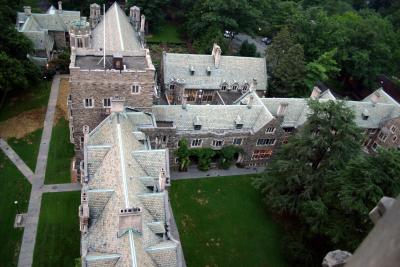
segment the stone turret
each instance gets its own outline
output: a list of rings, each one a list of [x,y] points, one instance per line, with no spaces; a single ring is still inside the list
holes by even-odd
[[[133,25],[136,31],[140,30],[139,29],[140,21],[141,18],[140,13],[140,8],[136,6],[132,6],[130,9],[130,16],[129,14],[130,21]]]
[[[90,5],[90,25],[92,29],[95,28],[100,21],[101,15],[101,10],[100,5],[94,3]]]
[[[71,48],[90,48],[91,46],[91,30],[89,22],[86,21],[86,18],[82,17],[80,20],[71,22],[69,33],[70,37],[70,42]]]

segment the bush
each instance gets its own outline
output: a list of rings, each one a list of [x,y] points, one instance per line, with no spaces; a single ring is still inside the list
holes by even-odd
[[[181,139],[178,144],[178,148],[179,147],[175,152],[175,154],[178,158],[179,166],[179,171],[187,171],[187,169],[190,163],[190,158],[189,160],[190,152],[188,146],[188,141],[185,139]]]
[[[240,56],[251,57],[255,57],[257,56],[257,52],[256,47],[255,45],[251,43],[250,45],[246,39],[241,45],[239,50],[239,54]]]
[[[229,169],[231,165],[232,165],[234,160],[235,154],[244,152],[242,148],[231,145],[229,146],[223,147],[219,152],[219,153],[221,157],[219,164],[222,169]]]
[[[192,156],[196,156],[198,159],[198,169],[202,171],[206,171],[210,169],[210,166],[212,159],[216,154],[216,152],[210,148],[197,148],[195,149],[191,149],[190,152]]]

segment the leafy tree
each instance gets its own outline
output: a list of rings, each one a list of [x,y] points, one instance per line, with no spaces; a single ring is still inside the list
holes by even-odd
[[[209,148],[194,148],[196,149],[191,149],[190,154],[197,157],[198,159],[198,169],[202,171],[206,171],[209,170],[212,159],[216,154],[216,153],[213,149]]]
[[[317,60],[311,62],[306,65],[306,75],[304,81],[306,85],[309,89],[314,87],[316,82],[320,81],[323,82],[327,80],[331,77],[335,75],[340,71],[334,58],[333,58],[336,53],[336,49],[335,49],[321,55]]]
[[[244,152],[243,151],[243,149],[239,147],[233,145],[229,145],[222,148],[219,152],[220,157],[221,157],[220,161],[220,165],[222,169],[228,169],[232,164],[234,160],[235,156],[235,154]]]
[[[239,54],[240,56],[251,57],[255,57],[259,55],[257,52],[256,46],[253,44],[248,43],[248,42],[246,39],[241,45],[239,50]]]
[[[267,48],[267,54],[266,59],[270,70],[271,80],[269,84],[270,88],[269,92],[272,92],[273,95],[296,96],[304,95],[304,86],[303,79],[305,72],[305,67],[303,47],[299,44],[295,43],[287,28],[283,28],[276,36],[273,40],[272,44]]]
[[[185,139],[181,139],[178,143],[178,148],[175,152],[175,154],[178,158],[179,166],[179,170],[182,171],[187,171],[187,167],[189,166],[190,162],[189,155],[190,157],[190,152],[188,146],[188,141]]]
[[[193,45],[199,53],[210,53],[212,49],[214,43],[217,43],[220,47],[223,53],[228,50],[228,46],[222,33],[217,27],[210,27],[205,33],[201,35],[195,40]]]

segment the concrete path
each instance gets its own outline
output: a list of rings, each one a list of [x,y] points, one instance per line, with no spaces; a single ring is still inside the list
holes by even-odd
[[[189,168],[187,172],[183,172],[171,171],[171,180],[172,180],[194,179],[208,177],[229,176],[240,175],[253,174],[262,173],[266,167],[239,168],[232,166],[229,170],[214,169],[204,172],[198,170],[196,166],[195,168],[194,166]]]
[[[69,183],[67,184],[56,184],[44,185],[41,189],[41,190],[43,193],[50,192],[61,192],[76,191],[80,191],[81,189],[81,184],[79,183]]]
[[[31,184],[33,183],[33,178],[34,174],[32,171],[25,163],[16,153],[7,143],[7,142],[0,138],[0,147],[1,149],[6,155],[15,165],[22,174],[28,179]]]
[[[28,267],[32,266],[33,260],[33,256],[36,238],[40,212],[42,195],[43,192],[60,192],[56,189],[63,191],[69,191],[76,186],[68,186],[58,187],[61,185],[55,185],[55,187],[43,186],[44,182],[48,156],[49,147],[50,143],[58,95],[60,82],[60,75],[55,75],[52,82],[51,90],[46,114],[45,118],[43,131],[41,139],[40,147],[35,170],[32,181],[32,187],[23,237],[19,256],[18,267]]]

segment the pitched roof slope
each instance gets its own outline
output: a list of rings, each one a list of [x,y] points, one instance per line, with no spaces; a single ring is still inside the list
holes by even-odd
[[[95,28],[92,32],[92,44],[94,49],[99,50],[100,48],[103,49],[104,35],[104,26],[106,31],[105,37],[106,53],[109,54],[114,52],[131,51],[136,51],[142,49],[142,47],[138,37],[138,34],[130,23],[128,18],[116,2],[106,11],[106,12],[99,24]]]
[[[224,82],[230,85],[237,83],[242,87],[245,83],[250,84],[255,78],[257,81],[256,90],[266,90],[267,84],[267,74],[265,58],[230,56],[221,56],[219,67],[217,69],[214,64],[214,59],[212,55],[185,54],[169,53],[163,53],[164,82],[168,83],[174,80],[178,79],[184,82],[186,88],[199,89],[219,89]],[[211,69],[211,74],[207,75],[207,68]],[[190,71],[191,66],[194,70],[193,76]]]

